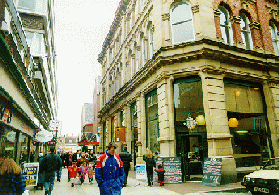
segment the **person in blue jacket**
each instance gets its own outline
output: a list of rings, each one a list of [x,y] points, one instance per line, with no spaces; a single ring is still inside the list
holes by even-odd
[[[121,188],[124,182],[125,173],[124,172],[123,162],[121,160],[118,154],[115,154],[115,150],[117,147],[114,142],[110,142],[108,146],[107,145],[107,150],[105,154],[103,154],[98,158],[95,169],[95,178],[98,184],[100,191],[100,195],[120,195],[121,193]]]

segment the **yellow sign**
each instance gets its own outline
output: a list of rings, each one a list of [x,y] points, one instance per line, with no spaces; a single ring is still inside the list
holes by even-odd
[[[72,148],[64,148],[61,150],[72,150]]]
[[[36,186],[38,181],[39,164],[40,163],[24,163],[24,172],[26,180],[26,185],[29,186]]]

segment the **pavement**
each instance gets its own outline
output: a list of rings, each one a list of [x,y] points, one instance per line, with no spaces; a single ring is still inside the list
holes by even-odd
[[[152,187],[147,186],[147,182],[143,180],[136,180],[136,175],[135,171],[130,171],[129,174],[127,187],[122,188],[122,195],[184,195],[199,195],[211,193],[218,194],[231,194],[226,192],[239,189],[243,191],[244,186],[241,186],[240,182],[236,183],[229,184],[218,187],[205,186],[200,182],[187,182],[179,184],[165,184],[165,186],[160,186],[159,183],[155,183]],[[63,169],[62,172],[61,182],[55,181],[54,188],[51,195],[57,195],[64,194],[68,195],[77,194],[86,195],[99,194],[99,189],[97,184],[95,180],[94,180],[93,184],[89,184],[88,178],[85,179],[85,183],[82,185],[76,185],[72,188],[70,182],[68,182],[67,175],[67,169]],[[33,186],[27,186],[27,190],[29,190],[29,195],[43,195],[45,190],[35,190]],[[247,194],[246,192],[242,194]]]

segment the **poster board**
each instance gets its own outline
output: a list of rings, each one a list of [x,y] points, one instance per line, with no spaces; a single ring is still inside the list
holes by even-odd
[[[170,183],[168,184],[175,183],[182,183],[182,177],[181,162],[181,158],[179,157],[158,157],[156,163],[157,167],[155,168],[158,168],[158,165],[162,165],[165,171],[165,183]],[[152,175],[154,175],[154,181],[158,181],[158,177],[156,172]]]
[[[39,167],[39,162],[34,162],[36,163],[24,163],[24,172],[26,180],[26,186],[37,186],[38,179]]]
[[[137,164],[136,167],[136,179],[147,179],[146,166],[145,164]]]
[[[203,179],[202,181],[203,185],[217,187],[219,187],[221,182],[221,178],[222,162],[222,158],[205,158],[203,169]]]

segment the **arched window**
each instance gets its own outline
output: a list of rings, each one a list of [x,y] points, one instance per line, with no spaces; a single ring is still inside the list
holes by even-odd
[[[250,22],[247,16],[243,13],[240,14],[241,21],[240,26],[241,24],[241,34],[243,41],[244,45],[245,43],[246,49],[251,50],[253,49],[253,42],[250,29],[249,24],[250,26]]]
[[[279,55],[279,44],[278,46],[279,39],[278,34],[278,30],[277,26],[273,23],[269,23],[271,24],[269,25],[271,34],[272,40],[273,45],[275,54],[278,55]]]
[[[148,29],[148,33],[149,45],[149,49],[148,54],[149,52],[149,58],[151,59],[153,56],[153,30],[152,25],[149,25]]]
[[[141,38],[141,53],[142,63],[143,67],[146,61],[147,57],[146,52],[147,54],[146,47],[146,42],[144,38],[144,35],[142,35]]]
[[[223,6],[219,6],[219,11],[221,12],[220,17],[220,25],[222,36],[222,37],[224,40],[226,44],[232,45],[233,43],[233,34],[231,24],[229,20],[229,14],[228,10],[224,7]]]
[[[191,4],[188,2],[182,2],[175,4],[171,9],[171,20],[172,30],[173,44],[177,43],[186,42],[194,40],[193,15],[192,14]]]

